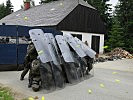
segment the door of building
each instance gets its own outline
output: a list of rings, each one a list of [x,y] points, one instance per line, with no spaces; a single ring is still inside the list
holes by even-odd
[[[100,36],[92,36],[92,42],[91,47],[95,52],[99,53],[100,40]]]

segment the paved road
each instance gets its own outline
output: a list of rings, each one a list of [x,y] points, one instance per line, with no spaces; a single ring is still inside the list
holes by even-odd
[[[24,94],[27,96],[38,96],[40,100],[41,96],[45,96],[45,100],[133,100],[133,59],[126,59],[124,60],[120,60],[112,62],[108,62],[95,64],[95,66],[94,70],[95,74],[94,77],[91,78],[79,83],[75,85],[67,85],[64,89],[58,90],[48,94],[45,94],[45,91],[43,90],[39,92],[35,93],[36,92],[32,92],[32,90],[27,88],[27,83],[28,81],[26,76],[26,79],[23,81],[19,81],[19,77],[21,72],[0,72],[0,83],[6,84],[7,85],[11,87],[15,90]],[[93,93],[89,93],[88,90],[91,90],[92,92]],[[101,87],[100,85],[101,83]]]

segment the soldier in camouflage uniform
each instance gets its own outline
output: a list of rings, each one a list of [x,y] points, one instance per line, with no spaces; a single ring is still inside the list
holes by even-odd
[[[35,90],[35,92],[39,91],[41,84],[40,70],[40,66],[41,64],[40,60],[36,59],[32,61],[31,68],[29,74],[29,83],[31,86],[34,92]]]
[[[24,61],[24,69],[21,75],[21,77],[20,80],[23,80],[25,76],[31,68],[31,64],[33,60],[35,60],[37,58],[38,55],[37,52],[33,43],[30,43],[29,46],[27,47],[27,54],[25,58],[25,61]],[[29,87],[31,87],[31,85],[29,84]],[[29,81],[30,81],[30,77],[29,77]],[[30,76],[30,75],[29,75]]]

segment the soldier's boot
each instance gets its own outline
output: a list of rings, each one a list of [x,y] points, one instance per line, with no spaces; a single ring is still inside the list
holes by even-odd
[[[86,75],[90,75],[89,70],[89,69],[88,67],[85,73]]]
[[[32,86],[32,90],[35,92],[39,91],[40,89],[40,81],[41,81],[40,77],[36,77],[38,78],[33,78]]]
[[[28,88],[31,88],[31,84],[28,84]]]
[[[93,68],[93,63],[92,62],[88,62],[87,66],[88,65],[86,72],[86,75],[90,75],[90,72]]]
[[[31,88],[32,84],[29,83],[28,86],[28,88]]]
[[[23,79],[24,81],[24,77],[20,77],[21,82]]]

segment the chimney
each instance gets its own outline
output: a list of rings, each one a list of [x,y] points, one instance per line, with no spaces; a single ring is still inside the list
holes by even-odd
[[[28,10],[30,7],[30,0],[24,0],[24,10]]]

